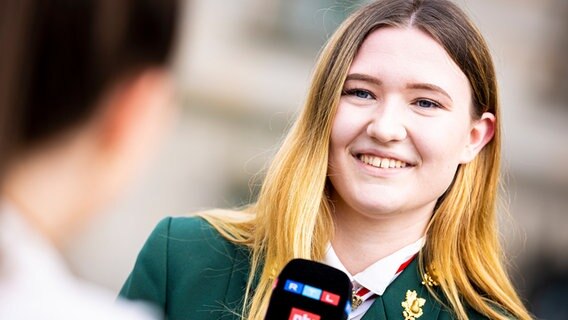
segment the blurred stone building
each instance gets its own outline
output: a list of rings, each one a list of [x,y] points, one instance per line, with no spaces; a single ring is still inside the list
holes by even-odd
[[[177,124],[154,164],[127,197],[96,222],[77,242],[69,245],[68,258],[78,273],[96,282],[117,290],[125,279],[143,242],[159,219],[168,215],[182,215],[212,207],[234,207],[250,202],[261,180],[258,176],[271,157],[303,102],[317,54],[327,38],[347,15],[363,1],[329,0],[193,0],[186,17],[174,68],[180,82],[182,110]],[[564,165],[568,163],[568,65],[564,57],[568,49],[568,0],[458,0],[460,4],[480,27],[490,44],[497,67],[502,96],[504,132],[505,206],[512,219],[503,220],[502,229],[513,274],[520,289],[537,315],[547,319],[568,319],[567,305],[553,302],[567,298],[568,248],[568,170]]]

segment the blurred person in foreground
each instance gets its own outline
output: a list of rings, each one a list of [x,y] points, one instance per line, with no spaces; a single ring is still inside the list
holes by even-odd
[[[144,163],[173,114],[172,100],[173,86],[166,63],[172,47],[179,9],[177,0],[24,0],[0,2],[0,126],[0,167],[1,181],[0,216],[0,319],[149,319],[148,311],[134,304],[120,301],[114,305],[114,295],[72,277],[58,251],[83,222],[113,199]]]
[[[483,36],[462,10],[448,0],[382,0],[372,2],[353,13],[330,38],[320,55],[304,107],[268,169],[257,201],[243,210],[213,210],[194,217],[167,218],[160,222],[141,251],[133,271],[120,292],[125,297],[150,301],[161,307],[169,319],[264,319],[275,277],[292,258],[317,259],[349,274],[355,288],[350,319],[531,319],[507,274],[496,228],[496,201],[498,188],[501,134],[497,83],[491,56]]]

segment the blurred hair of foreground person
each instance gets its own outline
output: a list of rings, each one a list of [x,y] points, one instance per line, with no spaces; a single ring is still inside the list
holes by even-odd
[[[496,201],[498,188],[501,136],[499,103],[494,65],[484,38],[461,9],[448,0],[382,0],[370,3],[353,13],[329,39],[317,62],[305,105],[268,169],[257,201],[244,210],[215,210],[199,213],[197,217],[168,218],[160,222],[141,251],[135,266],[121,292],[124,297],[149,301],[159,306],[170,319],[264,319],[275,277],[292,258],[316,259],[344,271],[352,278],[355,289],[350,319],[531,319],[506,273],[496,227]]]
[[[24,0],[0,2],[0,177],[1,187],[0,210],[0,319],[149,319],[148,308],[121,301],[115,305],[113,295],[74,278],[67,269],[58,248],[62,246],[81,224],[111,201],[143,164],[169,122],[174,110],[171,104],[173,85],[166,64],[174,40],[179,4],[174,0],[53,0],[41,1]]]

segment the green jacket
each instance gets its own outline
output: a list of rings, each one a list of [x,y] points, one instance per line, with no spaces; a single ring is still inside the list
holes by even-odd
[[[161,221],[152,233],[139,254],[134,268],[120,292],[121,297],[134,300],[143,300],[155,304],[163,311],[166,318],[170,320],[194,319],[239,319],[250,266],[248,249],[227,241],[204,220],[197,217],[187,218],[167,218]],[[418,317],[411,317],[406,320],[453,319],[452,313],[433,298],[422,282],[415,259],[395,280],[364,315],[363,320],[376,319],[405,319],[403,313],[405,309],[402,305],[409,290],[417,292],[417,297],[425,300],[421,307],[422,315]],[[487,319],[472,310],[469,314],[470,319]]]

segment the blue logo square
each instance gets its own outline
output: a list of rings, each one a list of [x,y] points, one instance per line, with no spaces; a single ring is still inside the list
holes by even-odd
[[[345,310],[344,310],[347,315],[349,315],[352,310],[350,301],[348,300],[345,307]]]
[[[304,286],[303,284],[295,281],[289,280],[285,281],[284,290],[294,293],[299,294],[301,294]]]
[[[302,295],[316,300],[320,300],[321,294],[322,294],[322,290],[308,285],[305,285],[302,292]]]

